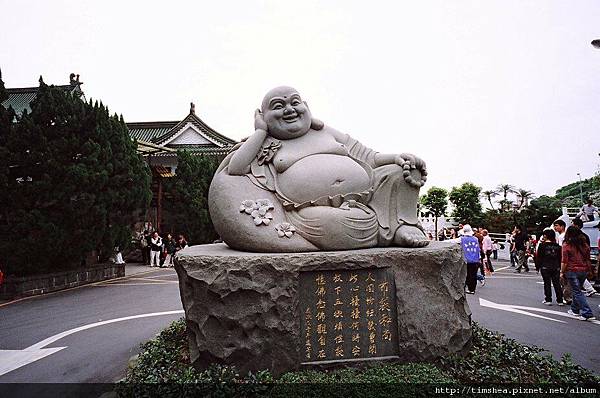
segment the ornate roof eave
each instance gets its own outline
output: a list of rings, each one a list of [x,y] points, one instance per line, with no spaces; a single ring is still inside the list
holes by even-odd
[[[144,141],[140,141],[136,141],[137,145],[137,152],[144,156],[162,154],[176,154],[176,150]]]
[[[204,149],[196,148],[191,148],[179,147],[176,151],[170,152],[157,153],[152,155],[158,157],[173,157],[177,156],[177,153],[181,151],[182,152],[184,151],[195,155],[199,155],[220,156],[227,155],[231,150],[234,146],[227,146],[229,147],[217,148],[208,148]]]

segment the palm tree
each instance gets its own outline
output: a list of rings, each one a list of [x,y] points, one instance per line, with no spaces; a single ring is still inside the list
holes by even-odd
[[[496,210],[495,209],[492,202],[492,198],[497,196],[498,194],[499,193],[495,190],[485,190],[487,191],[483,191],[482,194],[488,201],[489,202],[492,209],[492,210]]]
[[[534,192],[523,189],[519,189],[515,192],[520,201],[520,203],[518,209],[521,209],[524,205],[528,205],[528,201],[532,198],[534,197]]]
[[[502,192],[503,196],[503,200],[501,202],[501,209],[504,210],[508,210],[510,202],[507,198],[508,193],[514,192],[514,186],[507,184],[501,184],[495,189],[499,192]]]

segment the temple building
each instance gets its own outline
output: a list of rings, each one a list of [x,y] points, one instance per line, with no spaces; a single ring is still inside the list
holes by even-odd
[[[169,193],[162,192],[164,180],[175,175],[178,161],[177,152],[183,150],[199,156],[214,156],[222,158],[230,151],[237,142],[215,131],[197,116],[195,110],[195,105],[191,102],[189,113],[183,120],[175,121],[141,122],[126,123],[132,138],[137,140],[138,151],[143,154],[152,170],[152,187],[153,197],[150,211],[147,215],[147,221],[152,223],[153,227],[159,230],[169,230],[168,214],[163,211],[162,201],[164,195]]]
[[[177,156],[176,151],[183,150],[199,155],[225,156],[237,142],[215,131],[197,116],[195,112],[195,105],[191,102],[189,114],[182,121],[167,121],[126,123],[132,138],[138,141],[138,150],[147,157],[148,163],[154,168],[158,168],[162,171],[175,172],[177,165]]]

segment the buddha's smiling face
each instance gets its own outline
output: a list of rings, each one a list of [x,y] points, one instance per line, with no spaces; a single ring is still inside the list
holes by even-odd
[[[311,123],[311,115],[307,105],[302,100],[298,92],[294,89],[290,87],[279,87],[270,91],[263,99],[262,107],[263,117],[268,127],[268,133],[275,138],[283,140],[291,139],[299,137],[305,134],[309,131]]]

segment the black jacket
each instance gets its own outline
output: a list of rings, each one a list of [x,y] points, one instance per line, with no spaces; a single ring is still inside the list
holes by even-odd
[[[537,254],[535,258],[536,270],[543,269],[560,269],[562,248],[561,246],[554,242],[541,242],[538,248]]]

